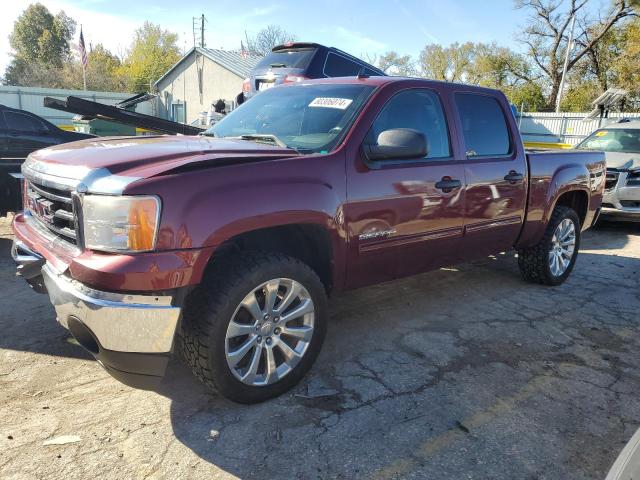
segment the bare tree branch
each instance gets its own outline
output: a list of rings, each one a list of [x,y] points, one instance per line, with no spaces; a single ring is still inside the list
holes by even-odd
[[[571,53],[567,67],[568,72],[584,58],[590,58],[594,62],[593,51],[597,45],[614,26],[626,18],[635,14],[629,4],[629,0],[614,0],[613,7],[604,18],[591,19],[585,7],[589,0],[571,0],[566,3],[559,0],[516,0],[516,8],[524,9],[530,12],[528,24],[523,30],[523,38],[518,40],[528,47],[529,54],[534,63],[549,79],[548,106],[555,104],[559,89],[564,61],[568,46],[568,32],[573,16],[576,20],[574,40],[579,49]],[[602,69],[597,65],[593,65],[596,70]]]

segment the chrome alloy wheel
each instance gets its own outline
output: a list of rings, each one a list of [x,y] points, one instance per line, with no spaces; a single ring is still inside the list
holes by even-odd
[[[277,278],[263,283],[248,293],[236,309],[228,326],[225,339],[225,354],[228,366],[235,377],[245,384],[252,386],[262,386],[271,384],[283,378],[294,369],[304,356],[309,346],[313,335],[315,314],[314,304],[308,291],[297,281],[285,278]]]
[[[551,247],[549,253],[549,265],[552,275],[556,277],[563,275],[569,266],[575,250],[576,240],[576,234],[574,222],[566,218],[559,223],[554,232],[551,242]]]

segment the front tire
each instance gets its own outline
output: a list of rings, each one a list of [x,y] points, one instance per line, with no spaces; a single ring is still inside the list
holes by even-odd
[[[258,403],[282,394],[298,383],[312,365],[319,352],[325,336],[327,319],[327,300],[323,284],[312,269],[299,260],[278,253],[242,252],[244,254],[223,259],[207,274],[201,283],[188,298],[183,313],[181,349],[187,363],[202,382],[231,400],[242,403]]]
[[[581,235],[580,221],[575,211],[569,207],[557,206],[552,214],[543,237],[537,245],[531,248],[518,250],[518,263],[522,276],[527,281],[552,286],[560,285],[567,279],[574,267],[578,254]]]

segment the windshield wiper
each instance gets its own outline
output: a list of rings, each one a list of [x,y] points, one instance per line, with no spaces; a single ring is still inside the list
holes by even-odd
[[[284,148],[290,148],[289,146],[276,136],[272,134],[245,134],[240,136],[241,140],[246,140],[265,143],[271,143]]]
[[[271,63],[270,66],[272,68],[282,68],[286,67],[286,64],[282,63]]]

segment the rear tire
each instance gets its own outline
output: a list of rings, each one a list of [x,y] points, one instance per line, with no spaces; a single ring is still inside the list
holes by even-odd
[[[186,362],[195,374],[206,386],[239,403],[258,403],[282,394],[298,383],[316,360],[325,336],[327,320],[327,301],[324,286],[314,271],[300,260],[277,253],[245,252],[239,255],[221,259],[205,276],[202,282],[188,297],[183,313],[181,348]]]
[[[531,248],[518,250],[518,262],[521,273],[524,279],[529,282],[553,286],[560,285],[567,279],[574,267],[579,252],[581,232],[580,221],[575,211],[569,207],[557,206],[552,214],[543,237],[537,245]],[[567,243],[573,237],[573,241],[570,258],[567,258]],[[562,235],[566,235],[566,239],[561,241]],[[557,260],[554,264],[553,255]],[[564,265],[565,260],[569,261]]]

